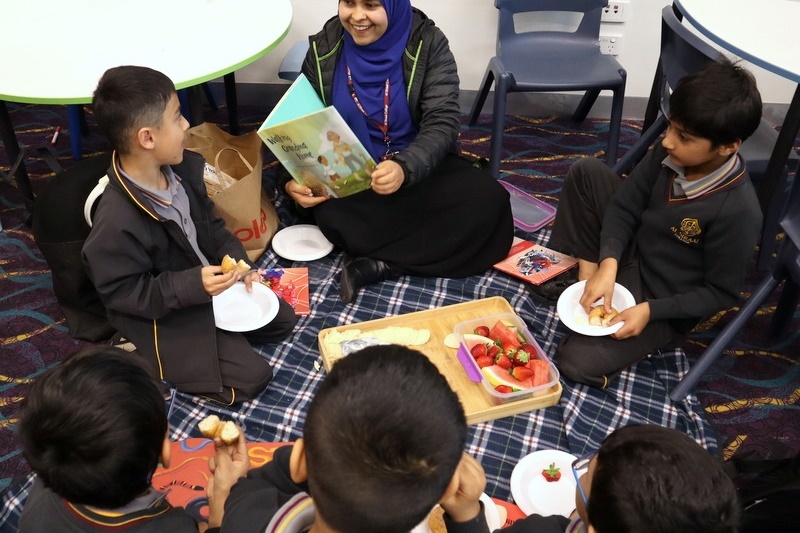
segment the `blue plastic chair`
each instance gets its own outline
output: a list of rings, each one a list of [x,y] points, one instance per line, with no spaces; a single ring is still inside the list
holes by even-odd
[[[642,135],[636,142],[613,167],[614,171],[621,175],[630,171],[643,157],[649,148],[660,136],[666,128],[669,111],[669,95],[681,78],[698,70],[711,61],[716,61],[722,56],[719,52],[700,38],[681,22],[681,15],[675,6],[665,6],[662,11],[662,27],[660,56],[644,122]],[[775,237],[778,232],[779,219],[786,197],[786,186],[789,168],[796,169],[800,159],[792,149],[788,162],[788,167],[784,167],[781,178],[773,189],[760,188],[759,193],[764,220],[758,259],[758,269],[768,270],[776,247]],[[753,182],[758,184],[764,180],[769,160],[779,134],[772,125],[763,120],[755,133],[742,144],[740,152],[744,159]]]
[[[294,43],[283,59],[280,65],[278,74],[279,78],[290,81],[294,81],[300,74],[302,70],[302,65],[309,47],[309,43],[306,39]]]
[[[680,401],[688,395],[705,372],[713,363],[724,349],[747,323],[776,287],[784,280],[785,284],[777,305],[770,327],[770,333],[773,338],[783,337],[791,321],[798,303],[800,279],[800,180],[795,179],[780,221],[785,234],[778,251],[776,261],[770,272],[757,287],[730,323],[720,332],[685,376],[669,395],[674,402]]]
[[[607,0],[495,0],[495,5],[499,10],[496,56],[490,60],[480,89],[471,111],[470,126],[476,123],[491,86],[495,84],[489,169],[494,177],[498,177],[501,158],[507,93],[513,92],[586,91],[572,118],[578,123],[585,119],[601,90],[612,90],[613,96],[606,160],[611,166],[616,160],[626,80],[626,71],[613,56],[601,54],[599,44],[601,9],[607,4]],[[534,30],[517,33],[514,16],[543,12],[559,12],[581,18],[575,31]]]

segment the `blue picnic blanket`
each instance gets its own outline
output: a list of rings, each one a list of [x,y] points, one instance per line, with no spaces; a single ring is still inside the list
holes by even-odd
[[[259,398],[230,408],[182,393],[177,394],[170,418],[171,438],[177,440],[200,436],[196,424],[211,412],[244,425],[249,441],[292,441],[302,436],[302,429],[309,403],[325,376],[318,347],[318,333],[327,328],[430,309],[495,296],[502,296],[508,301],[547,354],[554,359],[558,341],[567,331],[557,318],[555,307],[541,304],[531,299],[523,281],[491,268],[482,275],[459,279],[405,277],[363,288],[352,305],[344,305],[339,298],[338,273],[342,265],[342,252],[337,249],[322,259],[311,262],[294,262],[281,258],[270,247],[261,258],[258,267],[265,268],[307,266],[309,271],[311,314],[300,319],[291,337],[281,344],[259,346],[258,351],[273,365],[274,379]],[[633,423],[646,423],[675,428],[689,435],[712,453],[718,453],[713,431],[703,416],[702,407],[693,394],[678,404],[673,404],[667,395],[689,368],[683,350],[673,350],[654,354],[629,368],[605,390],[594,389],[562,378],[563,392],[559,405],[471,426],[466,451],[478,459],[486,470],[488,495],[511,501],[509,480],[514,466],[526,455],[536,450],[557,449],[579,456],[597,449],[604,438],[616,428]],[[6,492],[0,514],[0,531],[15,531],[23,504],[33,480],[32,475]],[[283,204],[287,201],[280,197],[276,206],[284,226],[299,222],[295,213]],[[548,238],[548,229],[531,234],[517,230],[517,236],[543,244]]]

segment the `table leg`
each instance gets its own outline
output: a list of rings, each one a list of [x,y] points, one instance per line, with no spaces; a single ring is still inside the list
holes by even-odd
[[[235,135],[239,135],[238,98],[237,100],[235,74],[232,72],[223,77],[225,89],[226,103],[229,120],[229,129],[231,134]]]
[[[19,157],[21,152],[5,102],[0,100],[0,136],[6,149],[7,155],[12,168]],[[16,180],[18,188],[27,202],[32,202],[34,197],[28,174],[25,166],[24,161],[20,161],[14,176]]]

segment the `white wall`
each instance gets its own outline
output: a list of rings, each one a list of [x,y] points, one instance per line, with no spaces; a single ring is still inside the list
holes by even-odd
[[[493,0],[412,0],[412,4],[424,11],[447,35],[458,64],[462,90],[478,90],[488,59],[494,55],[497,12]],[[623,35],[624,41],[618,59],[628,73],[626,97],[648,97],[659,48],[660,10],[671,2],[667,0],[630,0],[628,20],[622,24],[604,24],[603,31]],[[336,14],[338,0],[291,0],[294,9],[293,24],[285,40],[272,52],[257,62],[237,72],[237,81],[256,83],[279,83],[277,72],[281,59],[292,43],[318,31],[326,19]],[[765,103],[788,104],[796,86],[787,80],[754,66],[749,66],[756,76]]]

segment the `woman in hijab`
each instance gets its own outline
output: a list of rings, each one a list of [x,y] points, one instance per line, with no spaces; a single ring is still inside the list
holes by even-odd
[[[514,233],[508,193],[490,175],[457,154],[457,140],[460,126],[459,85],[456,63],[443,32],[422,12],[412,7],[409,0],[339,0],[337,15],[326,22],[321,32],[310,37],[310,47],[302,70],[327,106],[333,104],[378,164],[371,176],[371,189],[336,200],[312,195],[311,190],[291,179],[283,187],[299,206],[309,208],[319,228],[330,241],[344,249],[345,257],[340,277],[340,294],[345,303],[351,302],[363,286],[407,274],[424,276],[461,277],[479,274],[507,255]]]

